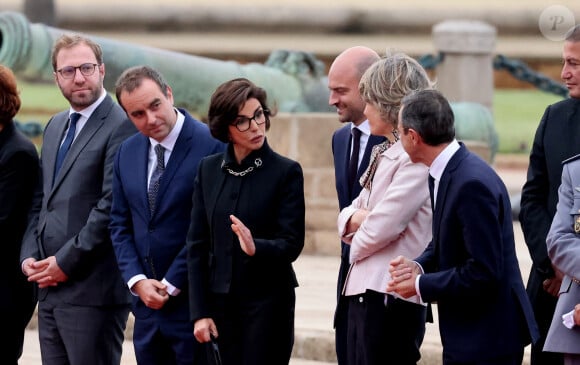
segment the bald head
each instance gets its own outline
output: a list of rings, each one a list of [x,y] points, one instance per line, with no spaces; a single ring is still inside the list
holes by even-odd
[[[345,50],[336,57],[331,66],[329,74],[335,69],[354,71],[359,80],[367,69],[380,58],[377,52],[367,47],[361,46],[355,46]]]
[[[330,90],[329,104],[335,106],[341,122],[352,122],[357,125],[361,123],[366,119],[363,113],[365,104],[359,93],[358,86],[360,80],[365,71],[375,62],[381,58],[377,52],[367,47],[361,46],[356,46],[347,49],[338,55],[333,62],[329,70],[328,79],[328,86]]]

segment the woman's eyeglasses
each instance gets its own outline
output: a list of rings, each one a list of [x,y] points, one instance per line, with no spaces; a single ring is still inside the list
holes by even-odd
[[[249,117],[240,115],[238,115],[235,121],[231,125],[235,126],[240,132],[244,132],[250,129],[252,121],[255,121],[257,125],[261,125],[267,121],[268,117],[267,115],[269,111],[264,109],[259,109],[254,113],[253,117]]]

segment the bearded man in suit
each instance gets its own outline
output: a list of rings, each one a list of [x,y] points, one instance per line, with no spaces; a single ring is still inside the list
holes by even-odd
[[[103,86],[105,68],[101,47],[89,38],[65,34],[56,40],[52,54],[52,61],[55,81],[64,96],[69,102],[70,108],[53,116],[45,127],[41,152],[42,181],[33,205],[36,213],[30,220],[21,251],[22,268],[29,281],[37,283],[39,290],[38,319],[40,347],[43,365],[114,365],[120,363],[125,329],[130,307],[130,295],[118,268],[109,233],[113,163],[119,144],[136,130],[121,107],[114,102]]]

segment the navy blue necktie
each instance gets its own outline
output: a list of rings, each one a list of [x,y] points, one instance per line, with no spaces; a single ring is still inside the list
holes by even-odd
[[[56,178],[64,160],[66,155],[72,144],[75,135],[77,123],[81,116],[81,114],[77,113],[72,113],[70,116],[70,123],[68,131],[64,140],[58,151],[55,164],[55,168],[53,178],[53,183]]]
[[[156,154],[157,160],[156,166],[151,177],[149,185],[148,193],[148,197],[150,212],[152,216],[155,209],[155,203],[160,184],[161,177],[165,169],[164,153],[165,149],[161,144],[157,144],[154,149]]]
[[[349,188],[352,191],[355,182],[358,169],[359,152],[360,148],[360,142],[361,132],[358,128],[354,128],[351,130],[352,136],[352,150],[351,157],[349,162],[348,171],[348,178]]]

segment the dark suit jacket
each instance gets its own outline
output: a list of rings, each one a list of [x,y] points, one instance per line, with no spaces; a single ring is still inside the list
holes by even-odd
[[[362,188],[358,182],[361,176],[366,170],[368,166],[373,146],[384,141],[384,137],[378,136],[370,136],[366,146],[365,151],[357,172],[357,177],[354,186],[348,187],[348,166],[350,158],[351,142],[351,125],[349,123],[334,132],[332,139],[332,150],[334,161],[335,181],[339,204],[339,211],[353,203],[352,202],[359,194]],[[350,246],[341,241],[341,262],[338,275],[337,288],[337,298],[339,298],[344,285],[349,266],[349,260]],[[337,307],[337,311],[341,309]]]
[[[22,331],[32,315],[36,301],[34,286],[30,283],[22,272],[20,262],[20,254],[22,239],[26,228],[28,211],[31,207],[34,190],[40,175],[39,157],[36,148],[33,143],[16,128],[13,122],[8,122],[0,133],[0,227],[2,247],[3,251],[0,262],[0,275],[5,283],[0,308],[9,312],[13,322],[22,323]]]
[[[204,157],[224,150],[225,145],[212,137],[207,126],[201,122],[192,118],[186,111],[180,110],[185,116],[185,120],[161,180],[154,215],[150,215],[147,191],[148,158],[150,142],[148,137],[140,133],[136,134],[121,144],[115,161],[113,183],[113,199],[111,211],[111,235],[118,263],[125,282],[140,274],[159,280],[164,278],[181,291],[179,295],[171,298],[161,310],[157,311],[147,307],[138,296],[133,296],[133,311],[137,319],[157,313],[165,319],[170,318],[189,321],[186,251],[185,240],[190,221],[192,203],[193,185],[199,161]]]
[[[571,98],[554,104],[547,107],[537,129],[532,147],[527,175],[527,180],[522,189],[521,202],[521,208],[519,218],[524,236],[527,245],[533,262],[527,286],[527,291],[534,305],[538,296],[543,291],[542,286],[543,280],[554,275],[546,246],[546,237],[554,216],[558,199],[558,188],[561,182],[562,162],[567,159],[580,153],[580,100]],[[548,324],[553,313],[546,313]]]
[[[426,273],[419,278],[419,289],[423,302],[438,302],[439,324],[445,358],[461,362],[480,361],[520,351],[532,339],[536,341],[538,334],[530,303],[525,291],[516,255],[509,195],[503,182],[487,163],[461,145],[446,167],[439,184],[433,220],[433,238],[423,254],[417,260]]]
[[[54,255],[60,267],[68,277],[67,281],[55,287],[39,289],[39,300],[43,300],[49,292],[61,300],[73,305],[89,305],[93,306],[123,304],[130,304],[129,292],[120,275],[110,238],[108,227],[110,221],[111,187],[114,157],[120,143],[136,130],[122,109],[108,95],[94,111],[84,127],[74,141],[53,184],[54,165],[58,149],[68,122],[68,110],[55,115],[48,123],[44,131],[41,154],[42,172],[42,188],[34,203],[40,212],[30,221],[21,253],[21,260],[31,257],[41,259]]]
[[[195,321],[200,318],[213,317],[210,302],[210,293],[226,294],[239,289],[248,298],[257,295],[261,298],[280,291],[284,293],[298,285],[292,265],[303,249],[305,230],[304,178],[301,166],[296,162],[276,153],[264,142],[262,149],[252,152],[243,162],[241,169],[253,166],[253,170],[239,176],[232,175],[227,169],[235,169],[230,145],[226,153],[206,157],[201,161],[195,182],[191,223],[187,239],[191,313],[191,319]],[[239,252],[239,242],[232,230],[229,217],[223,214],[235,214],[251,231],[256,247],[255,255],[251,257]],[[258,158],[261,162],[259,166],[253,164]]]

